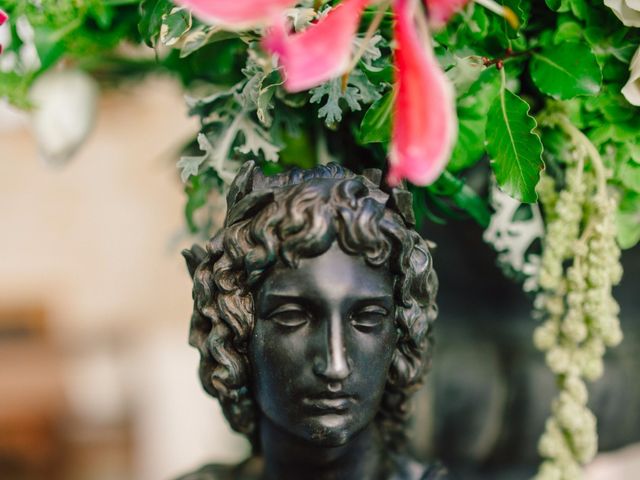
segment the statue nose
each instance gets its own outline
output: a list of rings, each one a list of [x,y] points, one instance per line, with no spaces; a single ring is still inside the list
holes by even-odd
[[[323,331],[322,347],[314,362],[314,373],[320,377],[330,382],[334,382],[341,381],[347,378],[350,373],[350,368],[348,360],[343,328],[341,318],[337,316],[328,321],[324,333]]]

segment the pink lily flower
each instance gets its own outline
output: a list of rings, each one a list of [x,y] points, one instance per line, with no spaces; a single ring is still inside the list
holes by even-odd
[[[397,185],[404,177],[416,185],[429,185],[438,178],[446,166],[457,137],[457,122],[454,91],[451,84],[439,66],[432,50],[423,46],[416,30],[409,0],[396,0],[394,4],[395,21],[394,36],[398,46],[395,51],[396,79],[396,98],[394,108],[392,138],[388,179],[389,185]]]
[[[423,0],[426,6],[429,14],[429,19],[431,26],[438,29],[443,27],[449,21],[451,17],[463,8],[470,0]],[[505,18],[512,28],[516,29],[519,24],[519,19],[511,9],[500,4],[493,0],[475,0],[475,2],[492,12]]]
[[[440,28],[445,25],[452,16],[464,7],[469,0],[424,0],[428,10],[430,24],[436,28]]]
[[[284,22],[278,22],[268,33],[264,40],[263,44],[266,50],[277,55],[286,73],[285,88],[292,92],[307,90],[344,73],[348,67],[352,53],[353,38],[356,34],[362,12],[369,0],[345,0],[333,9],[324,18],[301,33],[291,35],[287,34]]]
[[[0,9],[0,26],[1,26],[7,21],[8,17],[7,13]],[[1,43],[0,45],[0,54],[2,53],[3,49],[3,47]]]
[[[294,6],[298,0],[175,0],[176,4],[182,5],[191,9],[196,16],[209,23],[219,23],[237,30],[245,29],[255,25],[267,23],[277,16],[286,8]]]
[[[405,178],[419,185],[428,185],[438,178],[446,166],[457,136],[457,123],[453,88],[440,68],[430,47],[424,45],[427,39],[419,37],[415,24],[414,2],[410,0],[391,0],[396,19],[394,33],[397,46],[395,51],[396,87],[390,160],[389,184],[395,185]],[[294,92],[308,89],[348,72],[353,43],[363,10],[371,0],[344,0],[316,23],[299,33],[288,33],[283,19],[278,19],[273,15],[298,2],[283,0],[176,0],[181,4],[189,7],[202,18],[217,20],[233,28],[262,21],[273,25],[264,38],[264,49],[277,55],[285,73],[285,89]],[[431,26],[442,26],[452,15],[463,7],[469,0],[424,0],[429,12]],[[503,7],[490,0],[475,0],[498,13],[505,14]]]
[[[394,106],[392,140],[390,152],[390,168],[387,180],[392,185],[396,185],[405,178],[418,185],[427,185],[434,182],[446,167],[457,136],[457,122],[453,89],[438,64],[432,51],[424,47],[415,28],[413,9],[414,4],[407,0],[395,0],[393,5],[396,21],[394,32],[397,47],[395,51],[396,79],[396,97]],[[317,23],[303,32],[287,35],[281,25],[270,31],[265,38],[264,45],[268,51],[279,55],[279,61],[286,73],[285,88],[290,91],[305,90],[346,72],[352,53],[353,40],[367,0],[345,0]],[[461,3],[455,0],[449,3]]]

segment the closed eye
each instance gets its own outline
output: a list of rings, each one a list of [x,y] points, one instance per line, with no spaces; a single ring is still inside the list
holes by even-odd
[[[300,327],[308,323],[310,316],[304,308],[296,304],[285,304],[277,308],[270,313],[267,318],[279,325],[290,328],[295,328]]]
[[[357,310],[351,317],[351,324],[357,329],[363,332],[369,332],[375,329],[388,319],[389,315],[389,311],[384,307],[377,305],[369,305]]]

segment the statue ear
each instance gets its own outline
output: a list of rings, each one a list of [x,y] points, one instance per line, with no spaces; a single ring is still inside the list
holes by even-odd
[[[191,249],[186,249],[182,251],[182,254],[185,259],[189,273],[192,279],[198,266],[203,262],[206,255],[206,251],[198,245],[194,244]]]

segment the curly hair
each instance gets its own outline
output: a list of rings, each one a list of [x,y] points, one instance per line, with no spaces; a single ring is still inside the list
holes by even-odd
[[[431,325],[437,314],[435,302],[437,282],[428,245],[415,230],[410,193],[402,189],[385,192],[379,187],[380,171],[365,171],[361,177],[335,164],[266,177],[251,161],[240,170],[227,197],[228,210],[223,228],[206,244],[206,251],[197,246],[183,252],[193,279],[194,306],[189,339],[190,344],[198,349],[201,356],[199,374],[205,390],[220,401],[224,414],[233,429],[248,436],[257,450],[257,406],[252,396],[247,348],[255,322],[252,292],[277,263],[296,269],[299,259],[322,255],[336,240],[344,253],[362,256],[369,265],[388,267],[394,278],[395,321],[398,337],[379,411],[376,419],[384,436],[398,446],[406,422],[408,397],[420,385],[430,362]]]

